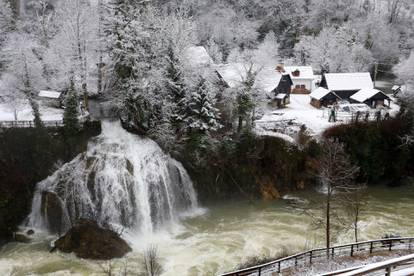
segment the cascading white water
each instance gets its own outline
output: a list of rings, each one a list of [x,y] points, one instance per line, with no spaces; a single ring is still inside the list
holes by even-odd
[[[94,139],[89,143],[87,152],[79,155],[72,161],[64,165],[52,175],[38,184],[32,205],[32,211],[28,218],[28,226],[39,229],[51,229],[50,213],[54,211],[49,208],[62,209],[59,213],[59,231],[67,230],[72,222],[78,218],[88,218],[93,219],[104,225],[127,228],[135,232],[148,233],[155,231],[165,224],[178,221],[181,214],[190,212],[197,209],[197,198],[190,178],[181,164],[166,154],[162,150],[154,141],[136,136],[125,131],[118,122],[103,121],[102,126],[102,134]]]

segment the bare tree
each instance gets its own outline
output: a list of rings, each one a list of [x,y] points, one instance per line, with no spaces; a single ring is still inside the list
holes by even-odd
[[[327,254],[329,259],[329,249],[331,246],[331,229],[332,223],[331,218],[336,217],[339,221],[343,219],[337,214],[333,208],[333,204],[336,199],[344,194],[349,194],[355,190],[355,177],[360,168],[353,165],[345,151],[344,145],[332,139],[329,139],[323,142],[323,155],[320,161],[320,167],[318,177],[325,191],[325,197],[324,202],[325,206],[324,210],[325,216],[325,230]]]
[[[143,262],[147,276],[159,276],[162,272],[162,266],[161,266],[158,254],[158,250],[156,246],[154,245],[150,245],[146,250],[144,253],[144,257]]]
[[[351,193],[344,195],[344,205],[346,208],[346,212],[351,222],[351,227],[354,233],[354,238],[355,242],[359,242],[359,237],[361,214],[363,212],[366,205],[366,192],[365,194],[366,187],[365,183],[360,185],[356,184]]]

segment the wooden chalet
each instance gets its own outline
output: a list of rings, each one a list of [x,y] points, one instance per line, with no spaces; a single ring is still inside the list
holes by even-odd
[[[353,95],[362,89],[374,89],[374,85],[370,73],[366,72],[362,73],[327,73],[323,74],[320,86],[329,90],[333,92],[343,100],[349,100],[352,95]]]
[[[317,108],[326,107],[330,105],[334,105],[341,98],[334,92],[329,90],[322,87],[320,87],[316,89],[310,94],[311,101],[311,105]]]
[[[288,66],[286,67],[285,68],[285,72],[289,74],[293,83],[292,95],[293,94],[310,94],[314,89],[314,85],[315,77],[312,66]]]
[[[391,103],[391,99],[386,94],[379,90],[375,89],[362,89],[350,97],[351,102],[358,103],[363,103],[367,104],[370,108],[375,108],[383,106],[387,106],[389,107]]]
[[[293,84],[290,74],[286,73],[283,68],[278,66],[275,73],[274,67],[252,68],[248,65],[240,63],[233,63],[216,66],[216,72],[223,87],[228,88],[235,88],[242,84],[246,77],[249,70],[256,72],[256,76],[254,88],[263,93],[269,98],[271,99],[273,105],[280,108],[285,106],[290,103],[290,96]]]

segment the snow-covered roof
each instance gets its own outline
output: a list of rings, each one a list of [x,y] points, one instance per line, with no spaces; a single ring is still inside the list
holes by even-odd
[[[382,91],[375,89],[362,89],[350,97],[352,99],[358,102],[360,102],[362,103],[379,93],[383,94],[384,96],[389,97],[382,92]]]
[[[61,92],[53,91],[51,91],[41,90],[38,95],[39,97],[46,98],[57,99],[61,96]]]
[[[401,86],[397,85],[395,85],[391,88],[393,92],[394,91],[401,89]]]
[[[329,91],[329,90],[322,87],[319,87],[313,91],[310,95],[310,97],[315,99],[318,100],[322,99],[324,97],[332,91]]]
[[[204,65],[208,65],[213,63],[212,59],[205,48],[202,46],[191,46],[184,50],[184,56],[188,61],[191,65],[195,65],[197,66]]]
[[[285,69],[286,73],[289,73],[291,76],[292,80],[297,79],[309,79],[313,80],[315,78],[313,70],[314,69],[310,66],[286,66]],[[300,73],[299,76],[293,76],[292,72],[297,71],[295,70],[299,70]]]
[[[335,91],[347,91],[352,90],[369,89],[373,89],[374,85],[371,78],[370,73],[365,72],[363,73],[326,73],[325,76],[326,82],[328,89]]]
[[[230,63],[216,66],[216,70],[227,84],[232,88],[238,86],[246,78],[246,74],[250,67],[250,65],[239,63]],[[267,66],[259,68],[253,67],[253,70],[258,71],[255,83],[255,87],[262,90],[266,92],[270,92],[274,90],[278,86],[283,74],[276,72],[273,66]]]

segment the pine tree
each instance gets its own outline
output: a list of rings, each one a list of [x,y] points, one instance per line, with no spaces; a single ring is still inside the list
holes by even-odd
[[[166,87],[170,102],[171,102],[171,123],[176,132],[179,132],[182,128],[185,117],[187,111],[186,86],[184,82],[184,78],[180,62],[175,53],[172,45],[170,45],[167,50],[167,57],[166,80]]]
[[[257,74],[258,73],[254,71],[253,66],[250,66],[246,73],[246,76],[242,82],[241,87],[239,88],[236,100],[236,111],[238,118],[238,133],[242,132],[243,126],[243,122],[246,122],[246,126],[250,127],[250,123],[252,115],[255,105],[254,100],[254,96],[255,90],[254,86]]]
[[[188,114],[185,119],[186,124],[189,132],[193,134],[207,134],[211,131],[217,131],[221,126],[219,122],[219,113],[218,109],[214,107],[214,102],[212,97],[208,90],[206,78],[201,77],[197,85],[195,91],[191,95],[188,105],[189,107]]]
[[[65,131],[66,134],[70,136],[71,135],[75,134],[79,129],[80,125],[79,124],[79,119],[78,114],[79,116],[78,97],[77,92],[76,92],[73,81],[71,79],[70,87],[66,96],[65,103],[65,108],[63,116],[63,120]]]

